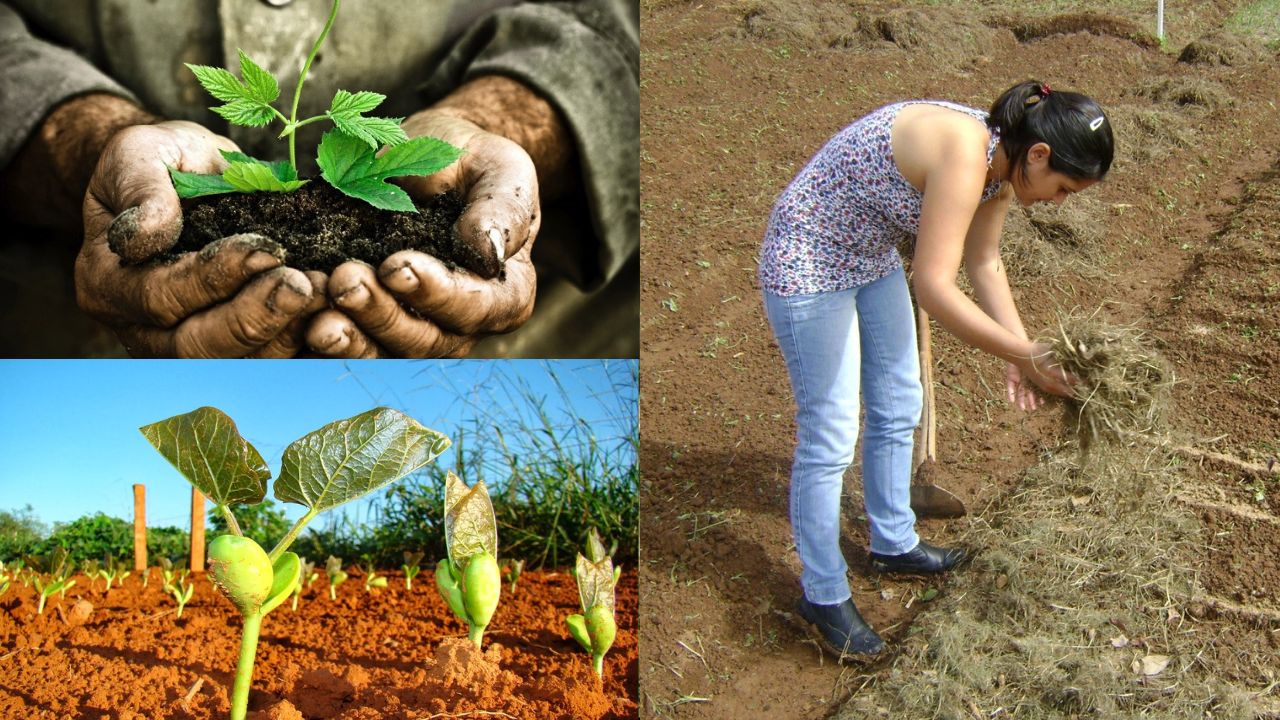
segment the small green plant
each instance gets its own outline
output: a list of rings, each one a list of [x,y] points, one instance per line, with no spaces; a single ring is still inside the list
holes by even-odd
[[[336,601],[336,587],[344,582],[348,579],[348,574],[342,568],[342,564],[341,559],[333,556],[329,556],[326,563],[326,573],[329,584],[329,595],[331,599]]]
[[[182,613],[185,606],[191,599],[195,587],[193,583],[187,583],[184,581],[179,581],[178,585],[171,587],[169,592],[174,597],[177,604],[177,609],[176,618],[181,618]]]
[[[404,573],[405,579],[406,589],[411,591],[413,578],[420,572],[420,563],[426,553],[420,552],[412,552],[406,551],[403,553],[404,563],[401,567]]]
[[[51,577],[47,579],[40,575],[36,575],[31,579],[40,597],[38,604],[38,614],[42,614],[48,598],[54,594],[62,592],[76,583],[74,580],[70,580],[64,577]]]
[[[10,586],[10,578],[5,577],[2,579],[0,579],[0,598],[9,590]]]
[[[217,408],[205,407],[139,428],[148,441],[223,514],[232,533],[218,536],[208,545],[209,573],[216,587],[233,602],[243,617],[241,648],[231,695],[231,720],[244,720],[262,619],[290,595],[300,579],[301,559],[287,549],[316,515],[379,489],[427,465],[451,445],[448,438],[389,408],[377,408],[348,419],[333,422],[291,443],[284,451],[280,474],[273,485],[276,500],[297,503],[308,509],[268,554],[256,541],[244,536],[229,506],[238,503],[256,504],[264,498],[271,474],[258,451],[240,435],[233,421]]]
[[[302,89],[312,63],[334,23],[341,1],[334,0],[326,23],[299,73],[289,117],[272,105],[281,94],[278,81],[240,50],[240,79],[224,68],[186,64],[208,93],[226,104],[210,108],[231,123],[249,127],[264,127],[279,119],[285,125],[279,136],[288,140],[289,161],[267,162],[236,152],[221,151],[229,166],[223,173],[210,175],[169,170],[179,196],[185,198],[232,192],[293,192],[309,181],[298,178],[296,155],[296,130],[312,123],[328,120],[337,128],[325,133],[318,149],[317,160],[325,180],[341,192],[381,209],[408,212],[417,210],[405,190],[385,182],[390,177],[430,175],[450,165],[462,154],[462,150],[430,136],[409,140],[400,125],[402,118],[365,117],[387,98],[376,92],[337,90],[325,114],[299,120],[297,114]],[[390,146],[381,156],[376,153],[383,144]]]
[[[291,604],[291,609],[296,612],[299,599],[302,591],[304,587],[308,587],[317,579],[318,574],[315,570],[315,562],[310,562],[304,557],[300,557],[300,579],[306,578],[296,584],[293,590]]]
[[[508,565],[504,574],[504,580],[508,583],[509,591],[513,595],[515,591],[517,582],[522,572],[525,562],[523,559],[514,561]]]
[[[126,578],[132,574],[128,567],[127,563],[115,560],[114,556],[108,555],[103,567],[99,572],[100,576],[106,580],[106,590],[110,590],[113,584],[120,586]]]
[[[362,569],[365,575],[364,588],[366,592],[370,592],[374,589],[387,587],[387,578],[376,575],[374,562],[367,560]]]
[[[603,676],[603,658],[612,645],[616,635],[615,602],[615,590],[622,567],[615,568],[597,533],[593,527],[588,538],[587,556],[578,554],[573,574],[577,583],[582,614],[569,615],[566,621],[570,634],[593,657],[593,668],[598,677]]]
[[[468,625],[470,638],[477,648],[481,647],[484,632],[498,605],[501,588],[501,580],[497,559],[497,538],[496,521],[491,500],[482,480],[469,488],[456,474],[449,472],[446,478],[445,493],[445,536],[448,556],[438,562],[436,570],[436,586],[452,611]]]

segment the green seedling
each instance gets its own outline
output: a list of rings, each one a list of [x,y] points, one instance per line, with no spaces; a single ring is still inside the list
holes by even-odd
[[[181,582],[181,577],[169,558],[162,557],[159,560],[163,582],[162,589],[167,593],[173,593],[175,585],[174,581],[176,577]]]
[[[143,436],[193,485],[202,492],[225,518],[231,533],[215,537],[208,547],[209,574],[218,590],[228,597],[244,617],[239,659],[231,694],[231,720],[245,719],[257,644],[263,618],[282,603],[300,580],[301,560],[288,549],[309,522],[320,513],[373,492],[425,466],[451,445],[449,439],[395,410],[381,407],[325,426],[293,442],[284,451],[280,473],[273,486],[276,500],[300,504],[308,509],[269,553],[242,532],[229,505],[261,503],[271,474],[258,451],[240,435],[233,421],[216,408],[205,407],[142,427]]]
[[[413,578],[420,572],[420,563],[426,553],[420,552],[412,552],[406,551],[403,553],[404,563],[401,567],[405,577],[406,590],[411,590]]]
[[[588,557],[578,554],[573,574],[577,583],[582,614],[569,615],[566,621],[570,634],[593,657],[593,668],[598,677],[603,676],[603,658],[612,645],[616,635],[615,602],[615,588],[620,576],[621,567],[615,568],[608,554],[604,549],[596,531],[592,528],[588,541]]]
[[[329,556],[326,565],[326,574],[328,578],[329,586],[329,595],[331,599],[336,601],[336,587],[344,582],[348,579],[348,574],[342,568],[341,560],[333,556]]]
[[[38,614],[42,614],[48,598],[54,594],[58,593],[75,584],[72,579],[52,577],[48,582],[42,577],[37,575],[31,580],[40,596],[38,604]]]
[[[482,480],[470,488],[451,471],[447,474],[445,492],[445,533],[448,556],[440,560],[436,569],[436,586],[452,611],[468,625],[470,638],[477,648],[481,647],[484,632],[498,605],[502,583],[497,562],[497,541],[496,520],[491,500]]]
[[[508,565],[503,579],[508,583],[509,591],[513,595],[515,591],[517,582],[522,572],[524,565],[524,560],[517,560]]]
[[[296,612],[299,599],[304,586],[309,587],[317,578],[319,574],[314,571],[315,563],[309,561],[304,557],[300,557],[300,578],[305,578],[305,581],[301,581],[295,585],[292,594],[291,605],[291,609]]]
[[[370,592],[374,589],[387,587],[387,578],[376,575],[374,563],[368,562],[363,569],[365,577],[364,588],[366,592]]]
[[[176,618],[181,618],[182,613],[185,606],[190,600],[193,594],[195,585],[184,581],[180,581],[178,585],[171,588],[170,593],[175,599],[177,606],[177,611]]]
[[[7,577],[0,579],[0,598],[9,590],[10,586],[10,579]]]
[[[336,19],[341,0],[334,0],[326,23],[299,73],[289,117],[272,105],[280,95],[279,81],[239,50],[240,79],[224,68],[186,64],[208,93],[227,104],[210,108],[233,124],[249,127],[264,127],[278,120],[285,125],[279,136],[288,140],[289,162],[265,162],[237,152],[221,151],[228,165],[224,173],[208,175],[169,170],[178,195],[183,198],[234,192],[293,192],[309,181],[298,179],[296,156],[296,130],[309,124],[329,120],[336,128],[325,133],[318,149],[317,160],[324,179],[340,191],[381,209],[408,212],[417,210],[406,191],[384,181],[393,177],[430,175],[452,164],[463,151],[439,139],[427,137],[408,139],[401,126],[402,118],[366,117],[387,98],[377,92],[337,90],[326,113],[301,120],[296,116],[303,86],[313,62]],[[377,152],[384,144],[390,149],[378,156]]]

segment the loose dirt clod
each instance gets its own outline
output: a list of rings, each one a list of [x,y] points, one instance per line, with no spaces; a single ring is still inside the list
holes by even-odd
[[[1088,451],[1097,441],[1118,442],[1131,435],[1156,436],[1162,427],[1174,380],[1174,372],[1139,329],[1129,326],[1110,325],[1094,317],[1069,317],[1061,319],[1055,334],[1046,340],[1052,345],[1054,357],[1064,369],[1079,378],[1078,395],[1070,416],[1081,451]]]

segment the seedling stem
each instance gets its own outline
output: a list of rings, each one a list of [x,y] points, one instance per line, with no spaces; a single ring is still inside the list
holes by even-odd
[[[286,121],[287,125],[285,131],[288,135],[288,140],[290,164],[296,174],[297,170],[295,146],[295,136],[297,128],[314,121],[323,119],[323,115],[306,120],[301,123],[297,123],[297,110],[301,95],[302,88],[312,63],[329,32],[336,18],[341,0],[334,0],[329,17],[320,35],[317,39],[303,66],[295,90],[290,116]]]

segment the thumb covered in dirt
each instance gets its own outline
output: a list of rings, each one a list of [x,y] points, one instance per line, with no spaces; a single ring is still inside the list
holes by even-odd
[[[151,125],[132,126],[116,134],[104,149],[89,186],[84,209],[86,242],[105,240],[109,248],[125,264],[137,264],[166,251],[174,245],[182,229],[182,210],[168,168],[197,173],[218,173],[226,164],[219,151],[239,149],[231,140],[190,122],[172,121]]]

